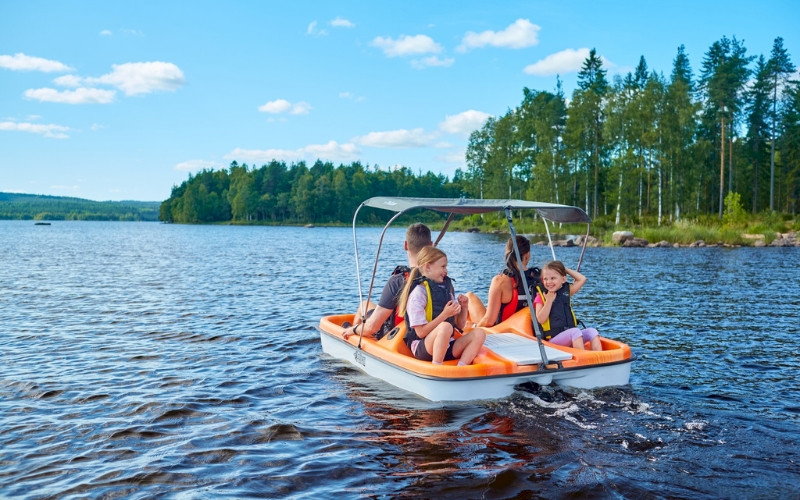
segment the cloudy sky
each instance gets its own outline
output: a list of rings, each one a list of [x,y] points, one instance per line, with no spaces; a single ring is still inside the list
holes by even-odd
[[[451,174],[463,165],[469,133],[521,102],[523,87],[553,92],[560,76],[568,98],[576,84],[576,74],[592,47],[602,56],[610,77],[632,71],[643,54],[650,69],[669,75],[678,46],[684,44],[696,76],[708,46],[725,35],[743,40],[749,54],[769,56],[774,38],[781,35],[794,63],[800,67],[800,1],[548,1],[370,2],[340,1],[79,1],[1,0],[0,5],[0,191],[69,196],[100,200],[162,200],[194,171],[227,168],[233,160],[256,167],[273,159],[291,162],[325,160],[338,164],[356,161],[386,169],[402,165],[416,171]]]

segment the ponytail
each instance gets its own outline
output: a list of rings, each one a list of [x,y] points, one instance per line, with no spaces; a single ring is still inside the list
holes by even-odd
[[[397,316],[405,316],[408,299],[413,282],[422,274],[417,267],[414,267],[409,274],[400,296],[398,300],[397,309]]]

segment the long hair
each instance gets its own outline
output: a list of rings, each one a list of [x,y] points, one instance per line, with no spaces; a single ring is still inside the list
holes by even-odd
[[[505,261],[507,268],[515,277],[519,278],[520,275],[519,270],[519,266],[514,249],[512,239],[509,238],[506,245],[505,252]],[[516,242],[519,249],[520,258],[530,251],[531,246],[530,241],[525,237],[517,234],[516,238]]]
[[[420,268],[425,265],[436,261],[446,256],[445,252],[436,247],[430,246],[426,246],[421,249],[417,255],[417,267],[414,268],[409,275],[405,285],[398,300],[398,315],[403,316],[405,315],[409,294],[414,281],[422,274]]]

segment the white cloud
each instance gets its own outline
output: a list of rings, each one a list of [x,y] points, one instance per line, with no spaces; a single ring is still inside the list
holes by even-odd
[[[346,92],[340,92],[338,95],[339,98],[344,99],[351,100],[357,102],[361,102],[365,100],[365,97],[361,96],[358,96],[348,91],[344,91]]]
[[[101,31],[100,30],[99,35],[104,36],[111,36],[112,34],[111,30],[105,29]]]
[[[424,58],[412,60],[410,65],[416,69],[423,69],[427,67],[451,67],[455,60],[452,58],[447,58],[441,59],[437,56],[432,56]]]
[[[590,49],[586,48],[568,49],[550,55],[543,59],[525,67],[523,71],[527,74],[542,76],[567,73],[579,71],[583,63],[590,53]]]
[[[276,99],[278,100],[271,101],[264,104],[258,108],[259,111],[274,114],[288,113],[293,115],[308,114],[312,108],[312,107],[309,103],[302,101],[296,103],[292,103],[284,99]]]
[[[60,62],[37,57],[29,56],[22,53],[17,53],[12,56],[8,55],[0,55],[0,68],[3,68],[18,71],[62,72],[72,71],[74,69]]]
[[[301,102],[294,103],[289,113],[295,115],[304,114],[308,114],[312,108],[312,106],[304,101],[299,101]]]
[[[335,141],[330,141],[326,144],[310,145],[295,150],[277,149],[270,149],[262,150],[237,148],[225,156],[225,160],[244,162],[254,164],[267,163],[273,160],[282,161],[298,161],[302,160],[313,161],[317,159],[344,162],[357,160],[361,153],[354,143],[339,144]]]
[[[72,104],[105,104],[113,102],[116,92],[111,90],[81,87],[75,90],[71,90],[61,91],[49,88],[29,89],[24,92],[24,97],[44,102],[48,102]]]
[[[475,130],[480,129],[491,115],[490,114],[474,110],[470,110],[454,115],[447,115],[444,122],[439,123],[439,128],[444,132],[452,134],[457,134],[468,135]]]
[[[317,20],[310,22],[307,28],[306,34],[316,36],[325,36],[328,34],[326,30],[322,29],[317,29]]]
[[[363,146],[382,148],[406,148],[425,147],[430,146],[433,136],[426,134],[422,128],[407,130],[403,129],[391,131],[371,132],[364,136],[360,136],[353,139],[354,142]]]
[[[133,95],[149,93],[156,91],[172,91],[176,90],[185,84],[185,78],[182,71],[173,63],[155,61],[153,62],[125,63],[118,65],[112,65],[112,72],[97,78],[85,78],[86,82],[92,84],[100,83],[117,87],[127,95]]]
[[[273,101],[268,102],[258,108],[258,110],[262,112],[273,113],[277,114],[287,112],[291,107],[291,103],[284,99],[278,99]]]
[[[45,137],[63,139],[68,137],[67,133],[70,129],[69,127],[51,124],[38,124],[26,122],[21,122],[5,121],[0,123],[0,131],[18,131],[32,133],[41,135]]]
[[[82,84],[83,79],[81,77],[74,75],[64,75],[54,79],[53,83],[59,86],[75,88],[80,87]]]
[[[300,150],[269,149],[265,150],[236,148],[224,157],[232,161],[234,160],[241,163],[248,163],[252,164],[259,163],[267,163],[273,160],[282,161],[291,161],[303,158]]]
[[[489,30],[484,31],[480,33],[468,32],[464,35],[461,45],[456,49],[462,52],[472,49],[486,46],[501,47],[515,49],[519,49],[539,44],[538,35],[541,27],[532,23],[527,19],[518,19],[512,24],[505,29],[497,32]]]
[[[334,27],[353,28],[355,27],[355,24],[348,20],[337,16],[336,18],[331,21],[330,20],[330,25]]]
[[[318,145],[309,145],[301,149],[307,157],[311,157],[330,160],[345,161],[355,159],[360,153],[355,144],[349,143],[343,144],[339,144],[335,141],[330,141],[326,144]]]
[[[445,153],[444,154],[436,155],[434,159],[442,162],[461,165],[465,165],[465,152],[464,148],[459,150],[456,150]]]
[[[442,47],[431,38],[425,35],[417,35],[413,36],[403,35],[396,40],[389,37],[376,37],[370,44],[381,49],[387,57],[392,57],[405,56],[432,53],[439,53]]]
[[[213,169],[219,166],[216,162],[196,159],[180,162],[174,166],[174,170],[190,172],[194,172],[199,171],[205,169]]]

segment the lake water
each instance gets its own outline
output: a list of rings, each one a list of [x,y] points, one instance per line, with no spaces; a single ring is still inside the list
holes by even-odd
[[[7,498],[532,498],[800,498],[800,355],[800,248],[588,249],[582,269],[590,281],[576,298],[575,310],[586,323],[631,345],[636,356],[629,387],[574,392],[529,385],[505,400],[434,404],[370,378],[321,352],[316,326],[321,315],[354,310],[358,300],[350,228],[312,228],[162,225],[157,223],[57,222],[37,227],[30,221],[0,221],[0,497]],[[504,241],[498,236],[450,232],[442,242],[458,292],[473,290],[485,300],[490,277],[499,270]],[[395,264],[402,262],[403,227],[388,231],[378,288]],[[362,268],[370,271],[379,229],[360,231]],[[576,263],[579,249],[556,249],[568,266]],[[534,246],[532,264],[546,261],[549,250]]]

